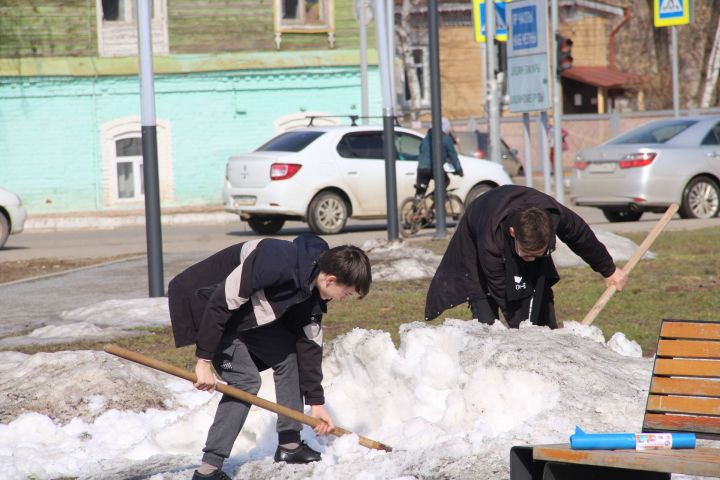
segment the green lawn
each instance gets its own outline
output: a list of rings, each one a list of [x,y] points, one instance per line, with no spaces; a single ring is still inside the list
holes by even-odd
[[[607,339],[615,332],[620,331],[641,345],[645,355],[653,355],[660,321],[664,318],[689,319],[720,319],[720,228],[689,231],[664,232],[650,249],[659,255],[657,259],[640,261],[631,274],[628,286],[623,292],[615,294],[593,324],[602,329]],[[366,299],[332,303],[324,320],[327,341],[356,327],[387,330],[398,342],[398,329],[401,324],[423,319],[425,295],[430,279],[375,283]],[[556,307],[559,319],[581,321],[603,291],[604,285],[600,276],[585,266],[560,269],[562,280],[555,288]],[[193,365],[193,348],[174,349],[170,328],[154,329],[152,334],[122,339],[114,343],[184,367]],[[78,343],[52,346],[26,348],[21,350],[28,353],[69,349],[102,349],[102,343]],[[445,317],[471,319],[468,306],[459,306],[445,313]],[[447,246],[447,241],[427,241],[415,243],[441,254]],[[646,234],[626,235],[639,244]]]

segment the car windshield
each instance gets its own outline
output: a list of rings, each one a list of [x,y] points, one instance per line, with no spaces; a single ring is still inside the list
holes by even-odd
[[[608,144],[640,144],[653,143],[651,144],[665,143],[685,130],[698,122],[694,120],[675,120],[673,121],[653,122],[630,131],[608,142]]]
[[[256,149],[256,151],[271,151],[294,152],[300,152],[325,132],[319,131],[290,131],[277,136]]]

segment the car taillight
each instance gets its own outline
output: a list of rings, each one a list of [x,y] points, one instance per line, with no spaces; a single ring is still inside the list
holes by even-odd
[[[300,169],[302,165],[297,164],[281,163],[275,163],[271,165],[270,176],[271,180],[281,180],[288,179],[294,176]]]
[[[640,152],[626,155],[620,160],[619,165],[620,168],[627,168],[642,167],[651,164],[657,155],[655,152]]]
[[[476,158],[483,159],[485,158],[485,154],[484,150],[480,149],[477,149],[474,153],[474,157]]]
[[[588,167],[589,163],[590,162],[582,161],[575,161],[572,166],[573,169],[583,170]]]

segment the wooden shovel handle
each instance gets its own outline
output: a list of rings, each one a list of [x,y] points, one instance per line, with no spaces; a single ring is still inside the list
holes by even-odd
[[[656,239],[679,208],[679,204],[673,203],[668,208],[662,217],[655,225],[644,240],[625,265],[622,270],[628,275]],[[582,321],[583,326],[592,324],[595,319],[616,291],[615,286],[609,286],[603,293]]]
[[[314,428],[322,421],[320,420],[279,404],[270,401],[228,385],[217,383],[216,390],[222,393],[275,413],[285,416]],[[143,365],[178,377],[195,383],[197,379],[195,373],[189,371],[133,351],[128,350],[113,344],[108,344],[103,347],[106,352]],[[392,447],[359,435],[359,444],[368,448],[392,452]],[[340,427],[336,427],[330,432],[337,436],[347,435],[353,433]]]

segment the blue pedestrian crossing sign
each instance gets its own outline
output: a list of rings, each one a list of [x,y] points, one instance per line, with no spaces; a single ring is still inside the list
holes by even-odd
[[[691,12],[691,0],[654,0],[654,27],[663,27],[689,24]]]
[[[484,43],[486,40],[486,15],[485,0],[473,0],[473,18],[475,30],[475,38],[477,43]],[[495,0],[494,2],[496,23],[495,21],[495,39],[499,41],[506,41],[508,36],[506,20],[506,3],[512,0]]]

